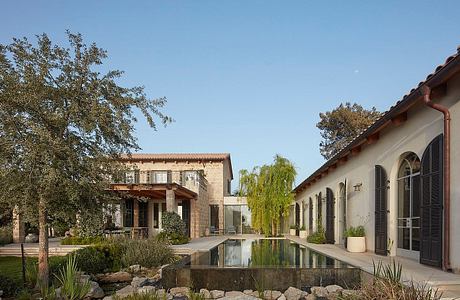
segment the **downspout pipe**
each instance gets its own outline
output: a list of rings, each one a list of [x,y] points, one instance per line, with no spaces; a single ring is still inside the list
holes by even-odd
[[[443,270],[446,271],[451,270],[450,253],[450,123],[451,119],[449,110],[444,106],[433,102],[431,98],[431,88],[425,85],[421,86],[421,91],[423,98],[423,102],[428,106],[442,113],[444,117],[444,125],[443,148],[443,167],[444,203],[444,207],[443,211],[444,215],[443,222],[444,231],[443,246]]]

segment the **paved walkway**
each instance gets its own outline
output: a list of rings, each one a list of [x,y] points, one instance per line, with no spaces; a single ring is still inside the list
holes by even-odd
[[[60,245],[60,238],[50,238],[49,243],[49,255],[54,256],[65,256],[65,255],[86,246],[82,245]],[[9,244],[0,247],[0,256],[21,256],[21,243],[13,243]],[[38,256],[38,243],[24,243],[24,251],[27,256]]]
[[[188,244],[180,245],[173,245],[171,246],[174,250],[175,253],[180,254],[191,254],[198,251],[208,251],[223,242],[229,238],[229,236],[208,236],[210,237],[196,238],[191,240]]]
[[[308,243],[304,240],[296,236],[288,236],[287,238],[316,251],[323,254],[337,259],[359,268],[371,274],[373,273],[373,262],[381,261],[384,263],[390,263],[391,258],[402,265],[402,280],[407,281],[412,280],[421,283],[425,283],[430,286],[443,292],[443,299],[447,299],[460,298],[460,275],[442,271],[442,270],[423,265],[416,261],[399,257],[387,257],[376,255],[370,252],[360,253],[351,253],[340,247],[335,245],[326,244],[322,245]]]

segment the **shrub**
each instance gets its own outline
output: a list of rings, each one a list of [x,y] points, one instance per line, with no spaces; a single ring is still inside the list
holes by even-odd
[[[323,228],[321,227],[319,227],[318,231],[315,232],[311,234],[307,237],[307,242],[317,244],[324,244],[326,241],[325,232]]]
[[[79,236],[76,236],[72,237],[67,237],[61,240],[61,245],[88,245],[100,243],[104,242],[106,239],[102,236],[89,236],[85,237]]]
[[[300,227],[301,232],[302,231],[305,231],[306,229],[306,227],[304,225]]]
[[[299,229],[298,228],[298,226],[294,224],[295,225],[290,225],[290,229],[295,230]]]
[[[163,230],[161,234],[160,232],[159,240],[164,240],[162,241],[168,240],[170,243],[175,245],[188,243],[189,239],[185,234],[186,223],[185,223],[176,212],[164,212],[162,216],[162,222]]]
[[[163,212],[162,219],[162,227],[164,232],[169,236],[169,235],[174,233],[179,234],[185,234],[185,223],[176,212]]]
[[[0,227],[0,245],[3,245],[8,244],[13,242],[12,231],[12,230],[11,226],[2,226],[4,227]]]
[[[76,263],[81,270],[88,273],[92,274],[101,273],[107,270],[112,269],[112,265],[110,258],[107,258],[104,252],[99,248],[94,246],[90,246],[77,250],[75,253],[75,259]]]
[[[4,275],[0,274],[0,290],[2,290],[4,294],[4,296],[14,296],[18,291],[18,286],[17,282],[16,282],[10,278]]]
[[[365,235],[365,230],[364,226],[360,225],[361,226],[354,227],[352,226],[345,230],[345,237],[364,237]]]
[[[174,258],[174,255],[172,250],[167,243],[159,241],[160,240],[150,238],[145,240],[126,240],[121,258],[122,266],[128,266],[138,264],[142,266],[147,268],[156,267],[172,262]]]

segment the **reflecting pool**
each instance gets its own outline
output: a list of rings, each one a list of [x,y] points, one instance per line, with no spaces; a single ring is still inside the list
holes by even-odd
[[[287,239],[231,239],[224,242],[207,252],[199,252],[192,255],[190,261],[190,266],[201,266],[249,268],[254,267],[286,267],[309,268],[348,268],[350,266],[343,262],[321,254]]]

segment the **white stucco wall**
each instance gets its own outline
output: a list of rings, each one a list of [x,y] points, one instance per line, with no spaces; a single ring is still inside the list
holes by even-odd
[[[347,180],[347,222],[348,226],[364,225],[366,229],[366,242],[368,250],[374,251],[374,165],[382,165],[387,173],[390,187],[388,191],[388,235],[395,243],[391,251],[391,255],[395,255],[397,238],[397,173],[401,158],[405,153],[414,152],[421,159],[423,153],[429,143],[437,136],[443,132],[443,118],[442,114],[420,103],[411,108],[408,112],[408,120],[404,123],[397,127],[390,125],[380,133],[380,139],[374,144],[364,147],[361,153],[354,157],[349,157],[348,161],[306,189],[296,194],[296,202],[308,203],[308,198],[312,197],[314,205],[313,213],[316,221],[316,196],[321,192],[324,199],[327,187],[332,189],[336,198],[335,211],[335,237],[336,243],[340,242],[339,235],[339,211],[341,207],[338,200],[339,184]],[[448,81],[446,97],[434,100],[448,107],[452,114],[451,167],[451,256],[452,267],[459,269],[460,265],[460,256],[454,253],[460,253],[460,218],[456,218],[456,214],[460,211],[460,162],[460,74]],[[362,182],[361,191],[354,191],[353,186]],[[325,220],[325,202],[323,202],[323,225]],[[308,205],[304,214],[308,217]],[[308,218],[305,223],[308,228]]]

